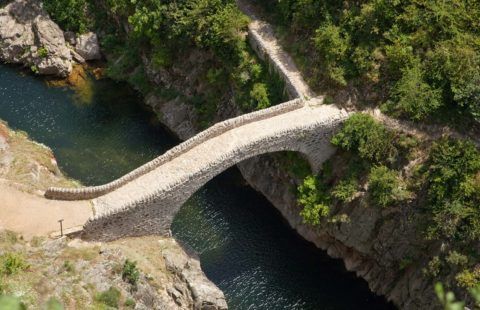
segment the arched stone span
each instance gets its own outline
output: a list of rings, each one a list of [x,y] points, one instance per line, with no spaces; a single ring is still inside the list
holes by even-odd
[[[332,135],[347,116],[345,112],[331,105],[311,106],[307,104],[302,108],[238,127],[205,141],[170,161],[108,193],[93,200],[95,215],[84,225],[84,237],[88,239],[110,240],[125,236],[137,236],[151,234],[163,234],[167,233],[175,215],[186,200],[208,181],[228,168],[246,159],[266,153],[282,151],[298,151],[305,155],[314,170],[318,169],[321,165],[334,151],[329,141]]]

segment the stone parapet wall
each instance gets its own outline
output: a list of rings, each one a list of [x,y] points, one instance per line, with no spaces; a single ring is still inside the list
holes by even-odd
[[[304,106],[302,99],[295,99],[284,103],[262,110],[246,114],[220,122],[173,148],[162,155],[145,164],[125,175],[109,183],[103,185],[79,188],[64,188],[50,187],[45,193],[45,197],[50,199],[65,200],[81,200],[92,199],[106,194],[137,178],[142,175],[151,171],[174,158],[179,156],[206,141],[222,134],[228,131],[253,122],[259,121],[298,109]]]
[[[304,80],[300,72],[292,59],[281,47],[279,43],[276,39],[272,28],[270,24],[257,20],[256,20],[249,24],[249,30],[248,32],[250,45],[261,59],[269,64],[272,69],[277,73],[284,82],[286,91],[290,98],[295,98],[308,99],[316,96]]]

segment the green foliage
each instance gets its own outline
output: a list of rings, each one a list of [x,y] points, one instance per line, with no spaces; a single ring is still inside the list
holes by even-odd
[[[11,275],[19,272],[29,268],[29,266],[22,255],[18,253],[12,252],[8,252],[0,256],[0,274]]]
[[[39,70],[37,66],[36,65],[32,65],[31,64],[30,69],[34,74],[38,74],[39,72]]]
[[[79,33],[83,33],[88,31],[89,26],[89,22],[86,16],[87,3],[86,0],[44,0],[43,5],[46,10],[54,21],[58,23],[63,30],[73,31]]]
[[[440,283],[436,283],[435,286],[435,291],[437,295],[438,299],[445,310],[463,310],[464,308],[464,302],[456,301],[454,293],[449,291],[450,292],[445,292],[445,291],[442,284]]]
[[[63,310],[64,308],[60,302],[56,299],[52,297],[46,302],[45,309],[48,310]]]
[[[103,292],[99,293],[94,297],[97,302],[110,307],[118,308],[119,300],[121,296],[121,292],[116,288],[112,286],[107,290]]]
[[[330,211],[329,204],[329,198],[326,193],[324,185],[317,178],[313,176],[307,176],[304,180],[302,184],[298,187],[297,200],[303,208],[300,214],[304,220],[305,223],[315,226],[320,224],[322,218],[327,217]]]
[[[66,272],[73,272],[75,271],[75,267],[71,261],[67,260],[66,260],[63,265],[63,269],[64,268]]]
[[[278,159],[283,170],[287,171],[291,176],[302,180],[306,178],[310,173],[311,175],[311,170],[310,165],[307,160],[303,157],[297,152],[288,151],[284,152],[281,152],[277,158]]]
[[[382,207],[386,207],[397,202],[405,199],[408,197],[408,193],[400,177],[397,172],[384,166],[376,166],[371,169],[368,179],[370,196],[375,205]]]
[[[434,238],[445,237],[464,242],[476,240],[480,235],[480,212],[478,208],[480,201],[480,194],[477,189],[480,188],[480,153],[473,143],[464,140],[442,139],[432,147],[428,164],[427,181],[429,208],[433,215],[431,224],[429,228],[429,237]]]
[[[131,261],[127,259],[124,263],[122,271],[122,278],[125,282],[129,283],[135,287],[137,284],[139,279],[140,273],[136,265],[136,262]]]
[[[332,192],[332,196],[339,200],[343,202],[349,202],[353,200],[354,196],[358,189],[359,185],[358,181],[355,177],[351,177],[345,180],[341,180],[333,189]]]
[[[429,84],[424,81],[424,73],[417,61],[414,66],[403,69],[401,78],[395,85],[391,93],[392,99],[385,106],[386,110],[396,114],[409,116],[411,119],[418,120],[425,118],[434,113],[441,105],[441,91],[438,89],[433,89]]]
[[[426,268],[423,269],[423,273],[427,276],[431,278],[435,278],[440,274],[442,267],[442,262],[439,257],[440,256],[434,256],[428,263]]]
[[[128,308],[134,309],[136,304],[135,300],[134,300],[130,298],[129,298],[125,301],[124,306]]]
[[[254,83],[253,88],[250,93],[250,98],[251,96],[253,103],[252,101],[253,106],[255,106],[257,110],[263,109],[269,107],[270,105],[267,86],[263,83]]]
[[[480,269],[476,267],[473,271],[468,269],[465,269],[461,272],[457,274],[455,278],[457,282],[458,286],[465,288],[471,288],[476,287],[480,285]]]
[[[457,266],[461,267],[467,265],[468,261],[468,257],[465,255],[461,254],[454,250],[449,252],[447,257],[446,258],[446,262],[450,264],[450,265]]]
[[[16,233],[8,230],[3,230],[5,231],[0,232],[0,242],[5,243],[11,244],[12,245],[18,242],[18,238],[19,239]]]
[[[330,23],[326,23],[316,30],[314,38],[315,46],[320,53],[327,70],[330,78],[341,85],[346,85],[345,74],[342,64],[346,57],[349,44],[349,38],[348,34],[343,33],[341,28]]]
[[[24,303],[21,302],[18,298],[10,296],[0,296],[0,309],[11,310],[26,310],[27,308]]]
[[[48,52],[47,48],[43,47],[40,47],[38,50],[38,55],[43,58],[47,57],[48,56]]]
[[[389,160],[396,156],[397,151],[393,144],[394,134],[377,121],[376,121],[369,115],[357,113],[352,115],[349,119],[346,120],[341,130],[332,138],[331,142],[335,145],[349,151],[357,152],[361,158],[380,163]]]

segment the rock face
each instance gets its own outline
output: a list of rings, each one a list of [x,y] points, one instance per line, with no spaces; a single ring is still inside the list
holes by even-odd
[[[101,54],[97,36],[94,32],[90,32],[88,33],[79,35],[76,40],[75,50],[83,59],[88,60],[97,60],[102,58]]]
[[[174,249],[166,249],[162,251],[162,255],[165,261],[166,269],[176,275],[176,281],[182,283],[182,285],[175,285],[167,289],[168,292],[179,306],[184,306],[192,303],[194,309],[215,310],[226,310],[227,306],[224,295],[215,285],[206,278],[202,270],[198,259],[187,256],[183,251],[181,252]],[[185,288],[190,291],[190,293],[185,293]],[[188,301],[188,296],[191,296],[192,301]]]
[[[9,63],[22,64],[30,68],[36,73],[48,75],[54,75],[62,77],[66,77],[72,69],[72,59],[70,51],[66,44],[62,30],[50,19],[48,15],[43,9],[40,2],[35,0],[17,0],[0,9],[0,59],[5,62]]]

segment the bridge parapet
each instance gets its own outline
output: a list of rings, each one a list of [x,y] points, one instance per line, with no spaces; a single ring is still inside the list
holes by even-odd
[[[92,199],[104,195],[149,172],[169,161],[174,158],[179,156],[204,142],[228,131],[253,122],[259,121],[285,113],[298,109],[304,106],[303,100],[299,99],[295,99],[266,109],[265,109],[246,114],[230,119],[218,123],[201,132],[188,140],[171,149],[165,153],[125,175],[109,183],[103,185],[79,188],[62,188],[54,187],[48,188],[45,194],[45,198],[60,200],[83,200]]]

